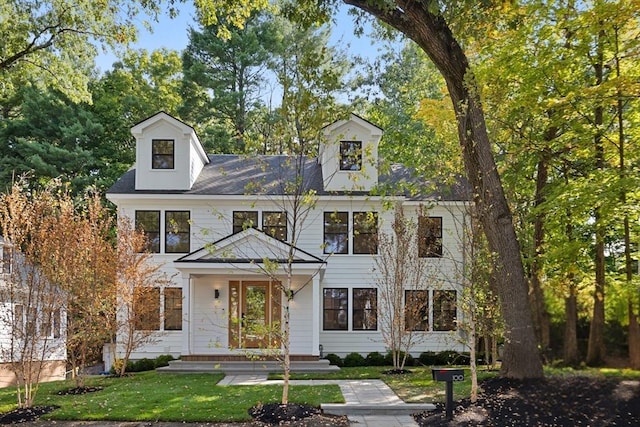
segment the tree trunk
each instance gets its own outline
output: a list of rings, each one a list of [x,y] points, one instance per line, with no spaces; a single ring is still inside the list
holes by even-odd
[[[565,315],[566,321],[564,331],[563,357],[565,365],[576,366],[579,364],[579,355],[577,337],[577,300],[575,287],[572,283],[570,294],[565,300]]]
[[[533,250],[529,284],[530,286],[530,298],[534,316],[533,317],[536,334],[539,346],[545,354],[550,347],[550,327],[549,316],[546,306],[540,278],[542,271],[540,258],[543,254],[544,236],[544,224],[545,216],[540,209],[534,219],[534,246]],[[538,209],[546,200],[545,193],[548,177],[548,162],[551,155],[548,149],[544,149],[537,166],[535,205]],[[550,128],[545,138],[547,142],[556,138],[556,128]]]
[[[595,283],[593,297],[593,313],[590,328],[586,363],[591,366],[603,364],[605,354],[604,337],[605,311],[605,232],[604,219],[599,205],[594,208],[595,230]],[[596,105],[594,112],[594,125],[596,130],[594,141],[597,172],[602,172],[605,166],[604,153],[601,130],[604,121],[603,116],[604,110],[602,105]],[[602,42],[598,39],[598,49],[597,60],[594,67],[596,81],[594,85],[598,86],[603,83],[603,51]]]
[[[413,1],[396,1],[397,8],[381,8],[366,0],[345,0],[345,2],[368,12],[402,32],[417,43],[427,54],[444,77],[455,110],[458,127],[458,134],[467,176],[471,184],[479,218],[488,241],[489,248],[495,255],[497,269],[495,276],[504,321],[506,326],[501,376],[515,378],[535,378],[543,376],[542,364],[538,353],[528,298],[528,289],[521,258],[521,253],[512,220],[512,215],[505,198],[503,188],[496,167],[486,127],[484,115],[476,85],[465,54],[442,16],[433,14],[421,4]]]

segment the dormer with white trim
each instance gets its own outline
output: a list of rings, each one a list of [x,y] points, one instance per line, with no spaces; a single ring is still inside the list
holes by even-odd
[[[135,190],[189,190],[206,164],[209,160],[193,128],[179,120],[164,112],[160,112],[131,127],[131,132],[136,141]]]
[[[349,120],[340,120],[323,128],[323,138],[320,143],[318,160],[322,167],[324,191],[371,191],[378,183],[378,147],[383,133],[382,129],[352,113]]]

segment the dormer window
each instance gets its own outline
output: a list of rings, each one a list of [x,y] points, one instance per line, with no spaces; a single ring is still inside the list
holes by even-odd
[[[152,169],[174,169],[174,160],[175,146],[174,140],[164,139],[152,139]]]
[[[362,164],[362,141],[340,141],[340,171],[357,171],[361,170]]]

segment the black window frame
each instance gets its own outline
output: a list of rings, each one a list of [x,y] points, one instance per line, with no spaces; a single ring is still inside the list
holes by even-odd
[[[160,216],[161,210],[135,210],[135,229],[143,232],[146,237],[145,251],[152,253],[160,253]],[[143,222],[140,217],[144,214],[155,214],[156,216],[155,221],[150,221],[146,218]],[[155,228],[150,230],[148,226],[150,224],[154,224]]]
[[[165,210],[165,253],[190,253],[190,211],[178,210]],[[176,221],[176,218],[170,218],[170,216],[182,216],[186,214],[186,222],[184,217],[181,221]],[[169,241],[177,237],[177,244]]]
[[[352,312],[352,331],[377,331],[378,329],[377,309],[378,305],[377,288],[352,288],[352,303],[353,307]],[[369,297],[370,306],[366,307],[366,298]],[[372,321],[368,320],[372,318]]]
[[[134,315],[134,330],[139,331],[161,331],[160,299],[161,291],[160,287],[138,287],[134,289],[134,299],[133,303]],[[142,312],[137,309],[141,306],[146,307]]]
[[[152,152],[151,165],[153,170],[171,170],[175,169],[175,140],[171,139],[152,139]],[[165,146],[166,143],[171,143]]]
[[[183,299],[182,288],[176,287],[166,287],[164,290],[164,331],[181,331],[183,327],[182,317],[183,309]]]
[[[287,215],[287,211],[263,211],[262,216],[262,230],[268,235],[282,241],[287,241],[288,236]],[[274,224],[269,224],[269,220],[273,218],[277,218]]]
[[[433,331],[453,331],[457,330],[457,290],[445,289],[447,290],[433,290]]]
[[[257,228],[258,224],[258,211],[232,211],[232,234],[236,234],[248,228]],[[255,218],[249,218],[250,216]]]
[[[323,229],[324,233],[323,240],[323,254],[349,254],[349,213],[346,211],[333,211],[331,212],[324,212],[323,219]],[[330,250],[334,247],[340,249],[339,251]],[[339,245],[344,244],[343,248]],[[329,240],[331,237],[331,243]]]
[[[323,330],[328,331],[349,331],[349,326],[348,322],[349,316],[349,309],[348,288],[344,287],[345,288],[323,288]]]
[[[418,219],[418,256],[421,258],[441,258],[443,255],[443,246],[442,242],[443,228],[443,218],[438,216],[420,216]]]
[[[3,246],[2,249],[2,265],[1,263],[2,268],[0,271],[0,273],[5,274],[10,274],[12,270],[12,248],[9,246]]]
[[[367,254],[374,255],[378,253],[378,213],[374,211],[364,211],[360,212],[353,212],[353,254]],[[364,217],[364,221],[359,220]]]
[[[429,319],[429,291],[422,289],[406,289],[404,292],[404,328],[406,331],[419,332],[425,332],[429,331],[430,324]],[[412,308],[415,302],[421,304],[416,308]]]
[[[362,141],[352,140],[341,140],[339,149],[340,153],[339,160],[340,164],[339,167],[340,171],[362,171]]]

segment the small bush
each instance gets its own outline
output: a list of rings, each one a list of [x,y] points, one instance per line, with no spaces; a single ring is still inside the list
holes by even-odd
[[[361,354],[356,352],[353,352],[344,357],[343,365],[346,367],[352,367],[365,366],[365,359]]]
[[[127,371],[132,372],[139,372],[150,371],[155,369],[155,361],[152,359],[144,358],[139,360],[132,362],[131,370],[128,366]]]
[[[425,366],[432,366],[440,364],[439,359],[437,353],[436,353],[432,351],[427,351],[420,354],[418,359],[420,363],[421,364]]]
[[[371,352],[366,356],[365,360],[366,366],[384,366],[385,364],[385,357],[379,352]]]
[[[173,356],[169,354],[164,354],[166,355],[161,355],[156,358],[155,361],[155,366],[156,368],[161,367],[168,366],[170,361],[175,360]]]
[[[335,354],[331,353],[325,356],[325,357],[328,361],[329,359],[330,365],[334,365],[339,367],[343,367],[343,362],[341,357]]]

